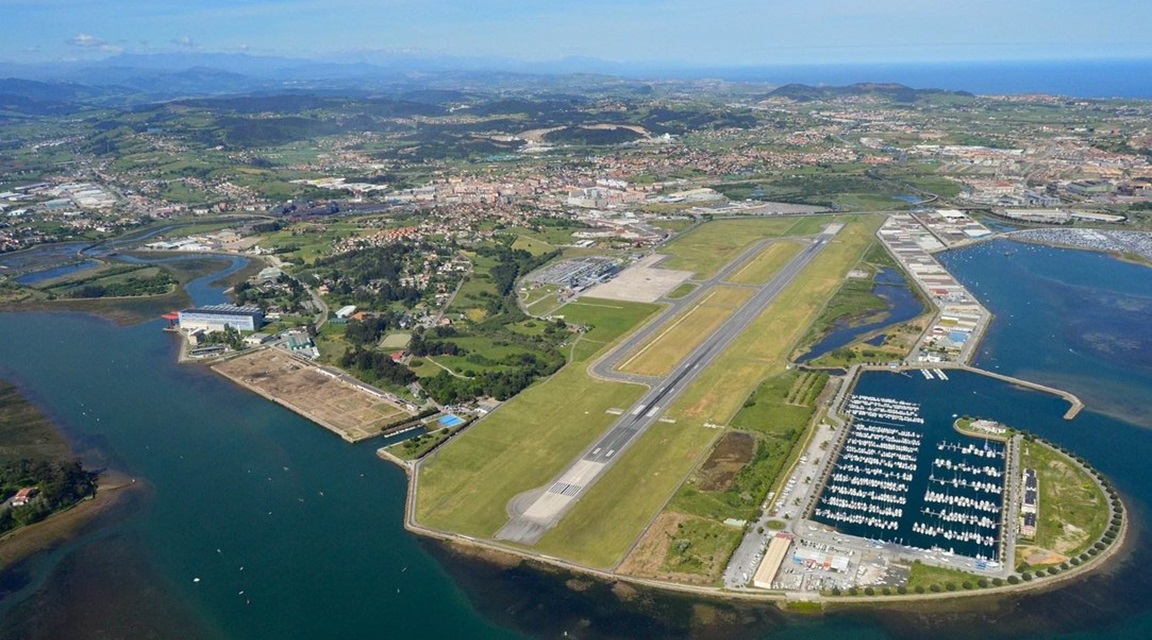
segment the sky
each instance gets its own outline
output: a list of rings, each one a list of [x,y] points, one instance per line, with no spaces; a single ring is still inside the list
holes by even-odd
[[[0,60],[28,62],[95,59],[117,54],[184,51],[223,52],[348,60],[390,53],[424,56],[491,57],[546,61],[577,57],[632,63],[655,63],[705,67],[892,62],[1152,58],[1152,40],[1146,28],[1152,21],[1152,3],[1148,0],[0,0]]]

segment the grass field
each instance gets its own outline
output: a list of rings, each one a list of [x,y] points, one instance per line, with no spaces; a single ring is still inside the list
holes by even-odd
[[[751,391],[761,380],[784,371],[789,352],[805,333],[807,328],[839,285],[845,274],[860,258],[872,241],[872,235],[881,221],[880,216],[852,218],[845,227],[812,262],[777,298],[687,390],[669,410],[668,415],[672,418],[724,424],[731,420]]]
[[[665,268],[694,271],[697,278],[710,276],[734,259],[749,246],[762,239],[792,235],[792,229],[805,220],[793,218],[754,218],[756,219],[721,220],[702,225],[676,239],[661,249],[661,253],[670,254],[671,258],[661,265]]]
[[[802,246],[793,242],[778,242],[768,246],[758,255],[749,260],[728,278],[727,282],[738,284],[765,284],[790,260],[799,252]]]
[[[1109,501],[1095,481],[1078,465],[1064,454],[1044,444],[1026,440],[1021,449],[1021,468],[1036,468],[1040,487],[1039,506],[1035,544],[1042,548],[1071,557],[1079,555],[1100,538],[1109,524],[1110,512]]]
[[[542,552],[598,567],[610,567],[619,562],[642,530],[660,510],[666,501],[720,431],[682,422],[671,424],[658,422],[626,451],[619,462],[611,467],[588,491],[562,520],[537,543],[536,548]]]
[[[662,568],[668,571],[699,574],[715,578],[720,576],[733,550],[738,546],[743,534],[742,530],[702,519],[690,518],[681,523],[674,534],[665,556]]]
[[[751,297],[752,290],[723,287],[715,287],[701,295],[695,304],[684,311],[621,363],[619,370],[642,375],[661,376],[666,374],[698,345],[718,328],[731,314]]]
[[[585,301],[565,307],[568,322],[590,326],[575,352],[577,358],[550,379],[534,385],[434,453],[421,467],[416,511],[418,520],[426,525],[483,537],[491,536],[507,520],[506,505],[517,494],[544,484],[617,418],[606,410],[631,406],[644,390],[640,386],[596,381],[586,374],[587,359],[640,323],[658,308],[654,305],[609,301]]]
[[[561,311],[564,318],[569,324],[577,324],[587,326],[589,330],[580,337],[570,361],[575,362],[586,360],[625,333],[636,327],[658,309],[657,305],[590,298],[583,298],[564,306]]]
[[[552,245],[541,240],[524,235],[521,235],[516,238],[512,245],[513,249],[527,251],[533,255],[543,255],[555,249]]]
[[[652,226],[674,232],[680,232],[692,226],[696,222],[691,219],[669,219],[667,220],[655,220],[648,223]]]
[[[927,565],[916,561],[912,566],[907,586],[908,590],[913,592],[955,590],[962,588],[964,583],[968,582],[972,587],[977,584],[978,577],[960,570]],[[946,589],[950,582],[953,589]]]
[[[681,284],[665,295],[666,298],[675,300],[686,296],[696,289],[698,285],[688,282]]]

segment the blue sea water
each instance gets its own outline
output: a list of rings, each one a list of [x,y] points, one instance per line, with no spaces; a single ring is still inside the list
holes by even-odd
[[[864,82],[896,82],[918,89],[931,88],[965,91],[980,94],[1007,94],[1042,93],[1085,98],[1152,98],[1152,59],[1101,59],[1094,60],[1014,61],[939,63],[842,64],[832,65],[799,65],[768,67],[753,67],[710,70],[709,77],[721,77],[729,80],[770,82],[775,84],[798,83],[813,85],[823,84],[836,86]]]
[[[432,637],[877,639],[882,638],[1152,638],[1152,547],[1146,544],[1152,481],[1145,468],[1152,457],[1152,430],[1100,412],[1114,412],[1105,392],[1115,379],[1129,384],[1124,415],[1143,415],[1152,392],[1144,334],[1152,283],[1148,270],[1099,255],[994,242],[948,254],[943,258],[998,317],[979,356],[984,366],[1017,376],[1056,382],[1087,399],[1089,409],[1070,423],[1054,416],[1064,405],[1050,396],[983,381],[922,382],[884,372],[867,381],[876,395],[912,391],[943,412],[963,397],[974,409],[1022,425],[1082,455],[1114,481],[1131,510],[1135,528],[1127,556],[1108,570],[1052,590],[956,607],[832,612],[816,617],[791,617],[773,607],[703,601],[696,597],[632,591],[571,576],[472,560],[408,534],[402,527],[405,475],[374,456],[373,445],[350,446],[293,413],[244,391],[203,368],[173,365],[176,345],[159,320],[128,328],[74,314],[0,314],[0,377],[14,380],[59,422],[86,457],[128,472],[146,486],[69,544],[0,573],[0,638],[169,637],[194,638]],[[219,296],[208,278],[203,294]]]

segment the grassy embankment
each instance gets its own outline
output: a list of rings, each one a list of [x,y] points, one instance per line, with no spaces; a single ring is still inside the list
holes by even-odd
[[[686,282],[681,284],[665,295],[666,298],[673,300],[681,298],[686,296],[696,289],[698,285],[688,282]]]
[[[614,466],[594,485],[557,527],[545,535],[536,546],[541,551],[596,566],[608,567],[617,563],[706,452],[720,430],[701,427],[707,424],[727,424],[761,380],[784,372],[787,355],[849,269],[868,248],[880,217],[850,219],[846,228],[776,299],[665,414],[676,422],[658,424],[623,454],[624,459]],[[712,232],[711,237],[732,257],[741,251],[731,240],[737,233]],[[802,219],[788,228],[795,229],[802,223],[820,229],[818,220]],[[700,263],[718,265],[700,246]],[[686,268],[702,271],[706,269],[688,261]],[[726,221],[700,227],[722,226]],[[684,236],[690,239],[700,231]],[[744,246],[755,240],[752,236]]]
[[[617,418],[606,410],[628,407],[638,399],[644,388],[634,385],[605,382],[591,378],[586,370],[589,359],[656,311],[656,305],[585,299],[564,308],[568,321],[592,327],[571,349],[572,361],[554,376],[531,387],[437,451],[421,467],[416,508],[417,520],[425,525],[481,537],[491,537],[507,519],[506,505],[517,494],[544,484]]]

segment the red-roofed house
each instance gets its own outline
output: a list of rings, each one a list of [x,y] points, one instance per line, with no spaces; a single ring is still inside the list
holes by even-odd
[[[26,487],[19,490],[13,498],[11,503],[13,507],[19,507],[27,505],[33,497],[35,497],[39,490],[35,487]]]

